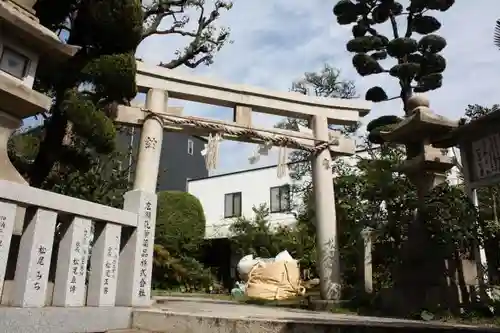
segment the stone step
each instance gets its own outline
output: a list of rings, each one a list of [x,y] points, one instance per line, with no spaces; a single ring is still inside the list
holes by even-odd
[[[141,330],[134,328],[125,328],[127,329],[115,330],[111,330],[104,332],[107,333],[151,333],[153,332],[142,330]]]
[[[257,306],[253,305],[196,302],[190,301],[170,301],[151,309],[138,309],[133,312],[132,321],[132,327],[156,333],[267,333],[328,333],[332,332],[341,333],[436,333],[445,331],[449,333],[487,333],[500,332],[500,328],[490,328],[461,325],[455,325],[432,322],[426,322],[375,317],[366,317],[354,315],[329,313],[286,308]]]

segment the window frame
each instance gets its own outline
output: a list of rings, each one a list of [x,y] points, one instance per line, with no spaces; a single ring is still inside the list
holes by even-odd
[[[193,156],[194,154],[194,141],[192,139],[188,139],[188,144],[187,151],[188,155],[189,155]]]
[[[241,192],[236,192],[226,193],[224,196],[224,218],[230,218],[241,217],[242,215],[242,192],[240,191]],[[225,199],[229,196],[231,196],[231,211],[230,215],[226,214],[227,210],[226,208],[227,200]],[[235,198],[239,196],[239,212],[235,214],[235,208],[234,210],[235,204]]]
[[[0,59],[0,64],[3,59],[5,54],[5,51],[10,51],[11,53],[19,55],[25,58],[26,60],[22,75],[19,77],[6,70],[5,70],[0,67],[0,71],[18,80],[23,81],[25,80],[28,75],[29,70],[30,70],[32,59],[24,52],[18,48],[4,43],[1,48]]]
[[[270,198],[270,213],[283,213],[290,212],[291,210],[291,188],[289,184],[285,184],[283,185],[275,186],[270,188],[269,192]],[[273,190],[277,190],[276,189],[278,190],[278,206],[279,208],[277,210],[273,209]],[[285,188],[286,189],[287,201],[287,207],[285,208],[282,207],[282,200],[283,202],[282,196],[282,192]]]

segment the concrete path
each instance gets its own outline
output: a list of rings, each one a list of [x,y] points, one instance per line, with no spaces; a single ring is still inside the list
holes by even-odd
[[[134,327],[156,332],[182,333],[189,332],[209,333],[218,332],[239,332],[236,327],[243,332],[330,332],[333,327],[339,328],[338,332],[349,331],[355,327],[374,328],[385,328],[384,332],[405,332],[407,328],[412,332],[436,332],[444,330],[450,332],[500,332],[500,328],[498,329],[455,324],[448,324],[437,322],[427,322],[376,317],[361,316],[346,314],[339,314],[278,307],[271,307],[242,304],[224,300],[172,297],[161,297],[161,303],[149,309],[135,309],[134,314]],[[263,325],[267,325],[264,331]]]

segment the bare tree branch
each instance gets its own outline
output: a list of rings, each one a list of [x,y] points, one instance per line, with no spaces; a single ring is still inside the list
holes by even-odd
[[[220,0],[216,1],[214,8],[206,15],[205,0],[154,0],[152,4],[143,6],[144,14],[144,27],[142,40],[154,35],[175,35],[192,38],[187,46],[183,51],[179,50],[176,53],[177,58],[167,62],[160,63],[160,66],[171,69],[183,65],[194,68],[201,64],[210,65],[213,61],[214,54],[219,51],[225,43],[229,41],[229,30],[225,28],[218,29],[214,26],[214,22],[219,18],[222,10],[229,10],[232,6],[232,2],[225,0]],[[199,14],[196,28],[191,31],[186,28],[190,20],[186,13],[187,9],[195,9]],[[168,19],[173,19],[170,28],[162,29],[159,27]]]
[[[496,21],[496,23],[494,31],[494,43],[499,49],[500,47],[500,19]]]

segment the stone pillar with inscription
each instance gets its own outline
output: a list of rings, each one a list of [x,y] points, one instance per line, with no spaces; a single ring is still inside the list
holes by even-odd
[[[89,249],[89,240],[91,232],[92,221],[88,219],[80,217],[74,217],[72,222],[63,233],[59,247],[53,296],[53,306],[84,306],[86,299],[86,292],[85,287]]]
[[[163,137],[163,121],[153,114],[163,112],[167,106],[167,91],[152,88],[147,94],[146,103],[146,108],[152,112],[145,120],[142,129],[133,190],[125,194],[124,209],[138,214],[138,227],[129,234],[125,233],[126,241],[120,255],[120,259],[118,279],[118,290],[116,304],[123,306],[151,306],[151,282],[157,200],[156,189]]]
[[[45,304],[48,285],[48,278],[53,245],[57,214],[56,212],[38,208],[32,215],[22,236],[20,244],[18,259],[16,265],[13,294],[11,300],[11,305],[19,307],[43,307]]]
[[[500,181],[500,134],[493,134],[473,141],[469,146],[462,150],[468,158],[470,164],[468,177],[470,181],[475,183],[473,187],[486,186],[499,183]]]
[[[366,227],[361,231],[362,247],[362,259],[360,264],[361,268],[360,270],[365,293],[370,294],[373,292],[373,274],[372,263],[373,239],[373,231],[370,227]]]
[[[4,295],[3,294],[5,274],[7,269],[8,258],[12,236],[12,232],[14,228],[15,221],[17,209],[17,205],[14,203],[0,201],[0,296]]]
[[[479,187],[496,185],[500,182],[500,134],[496,133],[498,126],[498,122],[485,122],[480,117],[477,121],[482,121],[484,125],[479,125],[471,123],[462,127],[469,127],[465,134],[459,136],[458,140],[460,148],[460,155],[467,194],[476,208],[479,209],[478,195],[477,190]],[[476,269],[478,273],[478,281],[482,289],[480,295],[484,300],[490,291],[486,288],[491,278],[495,279],[498,275],[493,265],[488,265],[486,250],[483,246],[478,246],[475,255],[479,259],[476,263]],[[488,116],[494,116],[493,113]]]

